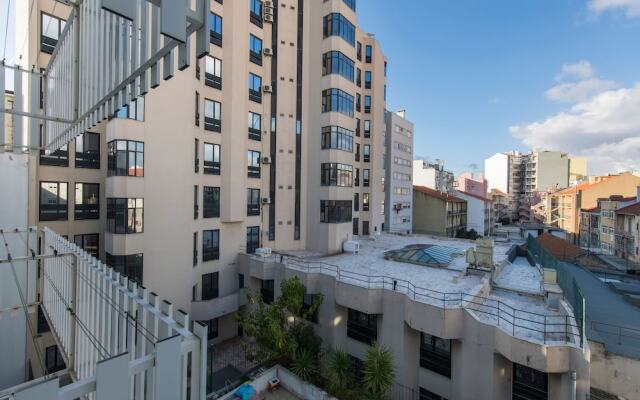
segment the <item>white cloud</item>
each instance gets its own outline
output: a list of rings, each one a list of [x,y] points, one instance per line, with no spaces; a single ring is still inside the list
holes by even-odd
[[[509,127],[510,133],[531,148],[565,151],[577,156],[583,156],[589,159],[591,173],[603,174],[631,170],[640,171],[640,82],[631,87],[605,91],[574,105],[569,109],[540,121]]]
[[[611,81],[601,80],[597,78],[595,70],[589,61],[582,60],[574,64],[564,64],[560,72],[555,78],[559,83],[551,88],[545,93],[547,98],[552,101],[565,102],[573,102],[584,101],[596,94],[619,87],[615,82]]]
[[[628,18],[639,17],[640,15],[640,0],[591,0],[589,3],[589,9],[597,14],[603,13],[603,12],[611,10],[619,10],[623,11]]]

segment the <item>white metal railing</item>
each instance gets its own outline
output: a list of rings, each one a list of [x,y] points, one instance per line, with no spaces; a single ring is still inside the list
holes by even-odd
[[[42,306],[74,382],[63,387],[54,379],[25,384],[5,398],[55,400],[82,398],[116,399],[206,399],[206,365],[207,327],[194,320],[193,332],[189,329],[192,324],[188,315],[180,310],[175,312],[171,303],[160,300],[156,294],[140,287],[48,228],[41,230],[43,247],[41,281]]]

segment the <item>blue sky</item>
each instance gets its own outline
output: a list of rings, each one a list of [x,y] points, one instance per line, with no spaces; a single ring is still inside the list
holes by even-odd
[[[499,151],[545,147],[572,152],[590,158],[591,170],[598,173],[622,169],[640,169],[640,144],[632,139],[640,137],[640,121],[622,132],[610,132],[615,122],[597,128],[578,113],[572,122],[580,126],[557,128],[559,121],[543,128],[530,124],[559,116],[603,93],[633,88],[640,79],[640,0],[617,0],[621,7],[612,7],[613,0],[397,0],[391,4],[377,0],[359,0],[358,5],[359,24],[367,31],[376,34],[389,61],[388,107],[393,110],[406,107],[409,119],[415,123],[415,154],[445,160],[447,166],[457,172],[470,169],[475,162],[482,171],[484,158]],[[615,146],[627,139],[632,140],[630,153],[611,160],[604,145]],[[604,139],[582,147],[581,134]],[[568,83],[558,89],[569,93],[546,94],[552,87]],[[638,105],[640,95],[636,95],[633,104]],[[567,65],[565,74],[560,77],[563,65]],[[580,94],[572,97],[572,89]],[[567,133],[575,128],[576,134]]]

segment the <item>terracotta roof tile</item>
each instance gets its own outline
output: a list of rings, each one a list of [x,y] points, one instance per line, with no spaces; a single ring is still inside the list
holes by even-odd
[[[437,191],[437,190],[422,186],[414,186],[413,189],[426,195],[446,201],[459,202],[466,202],[465,200],[448,194]]]
[[[633,215],[640,216],[640,202],[639,202],[617,210],[615,214],[629,215]]]

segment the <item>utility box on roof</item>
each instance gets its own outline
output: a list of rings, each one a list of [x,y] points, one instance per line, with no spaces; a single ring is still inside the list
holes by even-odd
[[[489,238],[480,238],[476,240],[476,262],[478,267],[483,267],[491,269],[493,266],[493,255],[494,243],[493,239]]]

